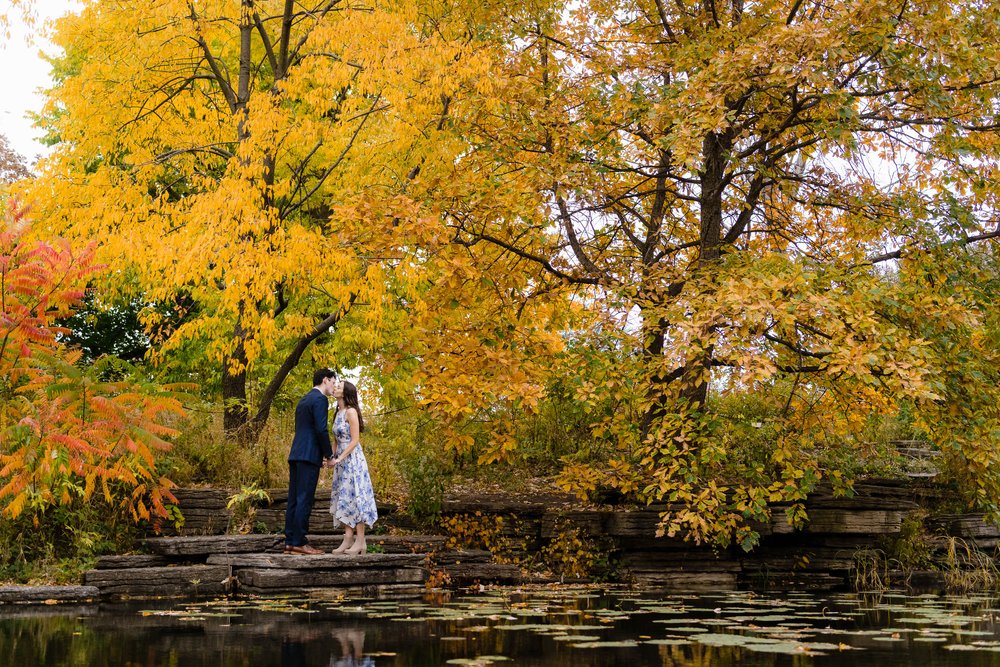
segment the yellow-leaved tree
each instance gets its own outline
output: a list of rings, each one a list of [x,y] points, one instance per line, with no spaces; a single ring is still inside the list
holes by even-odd
[[[310,345],[354,311],[374,348],[386,326],[385,311],[414,301],[422,288],[419,249],[435,243],[444,230],[420,195],[442,166],[450,166],[461,148],[449,128],[455,91],[490,83],[475,47],[478,4],[448,6],[418,2],[388,2],[362,6],[327,0],[300,3],[274,0],[115,2],[91,1],[56,24],[52,37],[65,53],[53,61],[56,78],[45,113],[55,147],[36,185],[53,204],[38,213],[50,232],[98,241],[98,258],[114,269],[103,276],[107,286],[137,290],[145,300],[185,311],[178,327],[154,353],[162,357],[187,345],[219,368],[227,434],[240,441],[254,440],[266,421],[276,392]],[[252,404],[248,397],[248,378],[266,357],[271,365]],[[152,328],[165,308],[150,308],[145,321]]]
[[[661,528],[667,533],[752,545],[757,538],[749,523],[769,518],[772,503],[786,503],[791,522],[803,519],[801,501],[824,476],[848,493],[850,465],[865,455],[864,427],[873,417],[908,410],[914,424],[968,479],[982,505],[996,512],[1000,498],[997,322],[985,285],[983,256],[996,258],[1000,95],[1000,3],[896,0],[665,2],[656,0],[588,0],[520,6],[496,32],[507,35],[508,56],[494,78],[495,92],[461,121],[470,145],[441,203],[458,240],[477,253],[486,246],[537,266],[606,321],[592,330],[587,375],[576,381],[575,397],[586,403],[612,402],[616,406],[593,432],[617,447],[606,466],[569,465],[563,481],[583,493],[604,482],[649,500],[668,501]],[[724,408],[734,395],[765,396],[768,406],[752,426],[770,435],[759,453],[734,446],[733,432],[744,425]],[[504,193],[506,210],[484,205],[494,193]]]

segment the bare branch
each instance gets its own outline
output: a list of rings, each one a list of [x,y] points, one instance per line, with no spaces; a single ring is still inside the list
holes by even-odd
[[[223,73],[217,61],[208,46],[202,34],[197,13],[193,2],[189,0],[188,4],[190,11],[190,18],[195,25],[196,41],[200,47],[204,55],[213,74],[214,79],[219,85],[226,99],[232,113],[237,112],[237,96],[228,79]]]

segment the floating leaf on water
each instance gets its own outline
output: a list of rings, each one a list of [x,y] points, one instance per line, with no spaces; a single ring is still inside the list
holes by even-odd
[[[824,629],[814,631],[818,634],[831,634],[855,636],[876,636],[884,634],[884,630],[876,629],[859,629],[855,630],[843,629]]]
[[[439,638],[441,642],[442,641],[461,641],[463,642],[467,640],[467,637],[461,636],[444,636]]]
[[[634,640],[622,640],[620,641],[591,641],[572,644],[573,647],[578,648],[634,648],[640,645]]]
[[[516,609],[509,612],[513,615],[522,617],[545,616],[547,615],[547,612],[543,610],[529,609]]]
[[[476,626],[471,626],[463,628],[462,627],[462,631],[467,632],[484,632],[490,630],[490,626],[484,625],[474,625]]]
[[[792,621],[797,619],[795,617],[777,614],[762,614],[764,615],[750,616],[732,616],[731,620],[742,622],[765,623],[776,623],[784,621]]]
[[[647,612],[668,615],[683,615],[689,613],[689,610],[671,607],[644,607],[643,610]]]
[[[669,629],[673,632],[686,633],[707,633],[708,629],[703,627],[697,626],[673,626]]]
[[[642,643],[653,645],[671,646],[688,645],[694,642],[689,639],[678,639],[667,638],[663,639],[654,639],[646,640]]]
[[[788,640],[802,641],[810,637],[808,634],[799,632],[767,632],[763,636],[770,639],[786,641]]]
[[[716,633],[708,633],[692,638],[699,643],[714,646],[744,646],[750,643],[766,641],[758,638],[745,635]]]
[[[588,635],[558,635],[551,638],[556,641],[583,642],[593,642],[602,640],[600,636]]]
[[[730,646],[739,647],[758,652],[793,654],[823,655],[822,651],[830,650],[835,651],[843,650],[848,647],[842,644],[815,642],[784,641],[767,638],[742,635],[720,634],[713,633],[695,636],[696,641],[703,644],[713,646]]]
[[[769,644],[749,644],[745,648],[750,651],[763,653],[798,654],[817,656],[827,655],[823,652],[811,649],[808,645],[796,642],[777,642]]]

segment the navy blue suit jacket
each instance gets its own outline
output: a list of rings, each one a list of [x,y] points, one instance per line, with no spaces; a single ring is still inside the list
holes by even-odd
[[[329,403],[328,398],[315,387],[303,397],[297,405],[295,416],[295,434],[287,461],[302,461],[312,463],[318,466],[322,464],[323,459],[333,456],[327,423]]]

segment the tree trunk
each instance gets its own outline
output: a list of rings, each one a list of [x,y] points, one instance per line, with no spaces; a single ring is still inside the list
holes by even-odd
[[[700,175],[701,186],[700,203],[700,250],[697,270],[703,276],[714,270],[713,266],[721,258],[724,184],[727,155],[732,146],[732,131],[721,133],[711,133],[705,137],[703,145],[703,169]],[[681,396],[684,400],[685,407],[698,411],[704,410],[707,401],[713,349],[713,345],[707,344],[689,359],[682,379]],[[699,334],[699,340],[710,341],[712,334],[712,325],[708,324]]]
[[[247,389],[247,358],[245,348],[245,342],[246,332],[240,320],[234,327],[233,336],[237,346],[224,362],[222,371],[223,423],[226,440],[231,443],[238,444],[245,444],[244,428],[247,423],[249,416]]]

